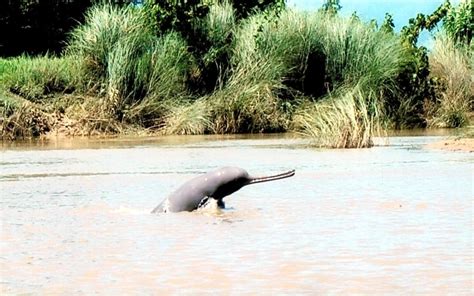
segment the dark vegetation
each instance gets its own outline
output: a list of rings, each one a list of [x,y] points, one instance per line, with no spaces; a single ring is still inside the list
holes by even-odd
[[[472,55],[472,4],[467,0],[454,7],[447,0],[430,15],[417,14],[399,33],[394,32],[393,18],[388,13],[383,24],[361,21],[356,14],[347,18],[339,16],[340,3],[336,0],[327,0],[318,12],[297,12],[286,8],[283,0],[252,1],[172,1],[152,0],[136,5],[123,1],[25,1],[4,1],[5,9],[0,9],[2,32],[0,42],[0,102],[2,139],[13,139],[48,134],[84,135],[146,132],[164,134],[240,133],[296,131],[312,138],[315,145],[333,147],[366,147],[372,145],[372,137],[387,128],[438,127],[456,127],[468,125],[473,110]],[[416,43],[420,31],[441,28],[431,52]]]

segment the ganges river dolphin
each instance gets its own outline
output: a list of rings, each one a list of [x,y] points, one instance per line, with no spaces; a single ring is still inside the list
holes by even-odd
[[[193,211],[206,204],[211,198],[216,200],[219,207],[224,208],[223,198],[235,192],[244,186],[248,185],[291,177],[295,174],[295,170],[290,171],[276,175],[259,177],[253,177],[249,176],[248,172],[241,168],[237,167],[223,167],[218,169],[196,177],[190,180],[185,183],[161,202],[151,213]]]

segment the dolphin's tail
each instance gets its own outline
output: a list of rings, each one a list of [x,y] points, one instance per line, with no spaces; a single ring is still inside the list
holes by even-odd
[[[293,170],[279,174],[270,176],[251,178],[251,179],[248,184],[252,184],[270,181],[282,179],[290,177],[294,175],[295,175],[295,170]]]

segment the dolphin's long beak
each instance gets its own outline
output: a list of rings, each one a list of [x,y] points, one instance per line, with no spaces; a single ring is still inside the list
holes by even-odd
[[[295,175],[295,170],[293,170],[279,174],[270,176],[260,177],[251,178],[248,184],[252,184],[270,181],[282,179],[290,177],[294,175]]]

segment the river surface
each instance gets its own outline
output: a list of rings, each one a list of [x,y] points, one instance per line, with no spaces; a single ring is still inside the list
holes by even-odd
[[[473,153],[425,149],[424,144],[440,140],[444,136],[396,136],[371,149],[329,150],[309,148],[305,141],[282,135],[220,137],[208,136],[102,140],[73,140],[9,144],[3,143],[0,162],[1,223],[0,260],[0,291],[2,295],[30,294],[35,295],[275,295],[287,294],[316,295],[473,295]],[[225,199],[227,208],[221,211],[210,208],[195,212],[154,215],[149,212],[165,197],[189,178],[213,169],[228,165],[244,167],[251,175],[274,174],[291,169],[297,170],[293,178],[245,187]]]

